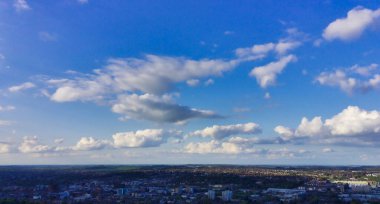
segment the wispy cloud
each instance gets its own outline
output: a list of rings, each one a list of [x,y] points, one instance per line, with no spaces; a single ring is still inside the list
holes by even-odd
[[[30,10],[31,8],[26,0],[14,0],[13,7],[14,5],[15,10],[19,12],[24,11]]]
[[[26,82],[19,85],[13,86],[12,86],[8,88],[8,91],[13,93],[18,92],[29,89],[36,87],[34,83],[28,82]]]
[[[38,36],[40,40],[46,42],[50,42],[57,41],[57,36],[56,34],[45,31],[42,31],[38,33]]]

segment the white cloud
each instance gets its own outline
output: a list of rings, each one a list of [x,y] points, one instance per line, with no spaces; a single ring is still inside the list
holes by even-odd
[[[236,32],[233,31],[228,30],[224,31],[224,35],[232,35]]]
[[[188,86],[194,87],[199,85],[199,80],[197,79],[189,79],[191,80],[187,80],[186,83]]]
[[[367,92],[367,91],[380,88],[380,73],[377,64],[372,64],[368,66],[363,66],[355,65],[349,68],[344,69],[340,69],[330,72],[323,72],[318,75],[315,80],[320,84],[326,86],[337,87],[343,91],[349,94],[352,94],[356,92]]]
[[[322,85],[333,86],[337,86],[342,90],[350,94],[357,88],[358,84],[357,80],[355,78],[351,77],[347,77],[346,73],[344,71],[340,70],[336,70],[335,72],[322,72],[316,79],[317,83],[318,82]]]
[[[268,43],[264,44],[254,45],[252,47],[244,48],[239,48],[235,50],[235,54],[241,59],[248,59],[253,60],[260,59],[266,57],[269,52],[274,50],[276,45],[273,43]]]
[[[252,147],[253,145],[260,144],[281,144],[285,142],[282,139],[278,138],[269,138],[251,137],[246,137],[234,136],[236,137],[232,137],[227,140],[228,142],[240,145],[242,145],[245,147]]]
[[[15,107],[13,106],[1,106],[0,104],[0,112],[6,111],[10,111],[15,110]]]
[[[264,156],[269,159],[273,159],[287,157],[291,157],[302,156],[310,152],[302,149],[296,151],[290,150],[286,148],[276,149],[256,149],[249,145],[235,143],[233,142],[221,142],[216,140],[212,140],[208,142],[192,142],[188,144],[184,147],[183,152],[193,154],[249,154],[253,155]]]
[[[275,131],[285,140],[301,138],[308,138],[308,139],[324,143],[342,143],[347,144],[352,143],[352,145],[359,145],[365,144],[370,145],[374,142],[380,142],[380,111],[372,110],[374,111],[368,111],[355,106],[349,106],[336,115],[323,121],[321,117],[314,117],[311,121],[304,117],[299,125],[295,130],[282,126],[276,126]]]
[[[57,40],[57,35],[46,31],[42,31],[38,33],[38,36],[41,41],[48,42],[52,42]]]
[[[214,84],[214,80],[212,79],[208,79],[208,80],[204,82],[205,87],[206,86],[209,86],[213,84]]]
[[[106,95],[118,94],[126,91],[131,92],[139,92],[155,94],[161,94],[173,90],[173,84],[211,76],[221,76],[224,72],[232,70],[238,63],[236,60],[226,61],[218,59],[214,60],[205,59],[197,60],[193,60],[181,57],[168,57],[152,55],[147,55],[142,59],[135,58],[115,59],[110,59],[107,66],[103,69],[95,70],[94,73],[85,77],[78,77],[74,79],[68,79],[64,80],[60,83],[50,84],[57,87],[51,98],[53,101],[62,102],[75,101],[79,100],[86,101],[91,101],[102,98]]]
[[[54,140],[54,143],[57,144],[61,144],[65,141],[64,140],[63,138],[58,138]]]
[[[294,130],[290,129],[291,128],[286,127],[279,125],[281,126],[276,126],[274,130],[277,133],[284,139],[286,140],[291,139],[294,135]]]
[[[72,149],[78,151],[84,151],[99,150],[105,148],[108,144],[109,146],[109,142],[105,140],[99,140],[95,139],[92,137],[82,137]]]
[[[330,153],[335,151],[331,148],[323,148],[322,151],[324,153]]]
[[[373,72],[378,70],[379,65],[374,63],[372,64],[371,64],[367,66],[354,65],[350,68],[352,71],[362,76],[366,76],[366,77],[370,76]]]
[[[238,58],[243,61],[248,60],[255,60],[265,58],[270,52],[274,52],[281,56],[286,55],[289,51],[293,50],[298,47],[302,44],[301,42],[296,40],[283,39],[276,43],[270,43],[254,45],[252,47],[244,48],[239,48],[235,50],[235,53]]]
[[[36,136],[32,136],[34,137],[24,137],[23,140],[19,146],[18,149],[21,153],[44,153],[54,151],[54,148],[47,145],[44,145],[38,144],[38,137]]]
[[[25,83],[18,85],[10,87],[8,89],[9,92],[17,92],[33,88],[35,87],[35,84],[34,84],[30,82],[25,82]]]
[[[380,15],[380,9],[374,10],[368,9],[361,7],[356,7],[348,12],[346,17],[338,19],[329,24],[325,29],[323,33],[323,38],[330,41],[336,39],[340,40],[347,41],[353,40],[359,38],[367,28],[375,23],[379,19]]]
[[[349,106],[340,113],[331,118],[325,121],[325,126],[328,127],[332,135],[340,135],[345,136],[375,134],[380,137],[380,111],[372,110],[374,111],[367,111],[360,108],[356,106]]]
[[[144,130],[139,130],[135,132],[120,132],[113,135],[113,145],[117,148],[124,148],[147,147],[155,147],[159,146],[167,141],[167,138],[172,137],[179,137],[181,132],[177,131],[165,131],[162,129],[146,129]]]
[[[17,12],[18,10],[18,12],[23,11],[29,10],[31,9],[26,0],[14,0],[14,1],[13,5]]]
[[[80,100],[83,101],[89,101],[94,100],[94,101],[103,99],[103,98],[102,94],[106,93],[106,88],[100,84],[94,81],[82,80],[75,81],[71,81],[63,80],[66,82],[61,83],[59,88],[50,96],[50,99],[56,102],[67,102]]]
[[[278,55],[278,56],[282,56],[288,54],[288,52],[293,50],[298,47],[302,45],[302,43],[306,40],[307,36],[307,35],[299,31],[295,28],[291,28],[286,30],[288,36],[279,40],[277,43],[271,43],[273,42],[262,44],[257,44],[250,47],[243,48],[239,48],[235,50],[235,55],[242,61],[251,60],[255,60],[265,58],[268,54],[272,52]]]
[[[10,121],[4,120],[0,120],[0,126],[8,126],[12,124],[12,122]]]
[[[173,90],[173,85],[182,82],[186,82],[190,85],[194,86],[198,84],[200,78],[211,76],[220,76],[225,72],[234,68],[239,63],[234,60],[229,61],[204,59],[200,60],[193,60],[181,57],[167,57],[151,55],[147,55],[142,59],[135,58],[117,59],[111,59],[106,67],[103,69],[94,70],[94,74],[86,75],[81,75],[72,79],[50,79],[45,81],[50,88],[57,88],[52,94],[48,93],[45,94],[52,100],[56,102],[87,101],[101,102],[112,105],[113,112],[123,114],[126,118],[143,119],[161,122],[182,122],[192,118],[215,118],[219,116],[210,111],[204,110],[200,110],[176,104],[174,102],[169,95],[163,93]],[[211,84],[210,80],[206,83]]]
[[[240,113],[244,113],[252,111],[252,109],[248,107],[235,107],[234,109],[233,107],[233,112]]]
[[[219,140],[235,135],[248,135],[261,133],[261,129],[258,124],[254,123],[246,123],[244,124],[224,125],[220,126],[216,125],[209,127],[203,128],[205,129],[195,131],[189,134],[189,136],[211,137],[215,139]]]
[[[303,117],[300,124],[299,125],[296,130],[295,133],[296,136],[301,136],[301,137],[305,136],[307,137],[322,136],[326,135],[328,130],[326,130],[326,129],[321,118],[322,117],[315,117],[311,120],[310,121],[305,117]]]
[[[271,97],[270,93],[268,92],[266,92],[264,96],[265,99],[270,99]]]
[[[90,0],[77,0],[79,4],[87,4],[89,1]]]
[[[212,153],[231,154],[238,154],[242,152],[242,148],[239,146],[233,143],[225,142],[220,143],[219,141],[213,140],[209,142],[201,142],[195,143],[197,142],[192,142],[186,145],[184,149],[184,152],[188,153],[207,154]]]
[[[302,43],[298,41],[282,41],[278,42],[275,48],[275,51],[280,55],[284,55],[288,53],[289,51],[294,49],[300,46]]]
[[[283,57],[278,61],[269,63],[269,64],[262,66],[253,68],[250,73],[250,77],[255,77],[257,81],[262,88],[267,88],[268,86],[275,85],[277,77],[277,75],[281,73],[286,66],[291,62],[295,62],[297,60],[296,56],[292,55],[288,55]]]
[[[201,110],[179,105],[174,103],[171,95],[155,96],[157,95],[147,94],[140,95],[134,94],[129,95],[120,95],[117,101],[113,104],[112,109],[113,112],[125,115],[127,118],[142,119],[159,122],[171,122],[173,123],[186,121],[193,118],[219,118],[221,117],[211,111],[205,110]]]
[[[376,74],[375,76],[368,81],[368,86],[372,88],[377,88],[377,90],[380,86],[380,74]]]
[[[10,151],[10,145],[9,144],[0,142],[0,154],[9,153]]]
[[[313,45],[313,46],[318,47],[320,47],[323,42],[323,39],[316,39],[318,40],[314,40]]]

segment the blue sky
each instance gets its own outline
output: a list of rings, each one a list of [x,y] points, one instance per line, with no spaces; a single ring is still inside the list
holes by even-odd
[[[241,1],[237,3],[233,1],[106,1],[84,0],[43,1],[23,0],[1,0],[0,8],[0,163],[5,164],[160,164],[208,163],[239,164],[311,164],[324,165],[379,164],[380,124],[380,39],[380,1]]]

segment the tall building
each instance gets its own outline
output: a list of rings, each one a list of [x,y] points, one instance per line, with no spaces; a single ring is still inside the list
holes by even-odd
[[[215,191],[213,190],[209,190],[207,196],[208,194],[208,198],[211,200],[214,200],[215,198]]]
[[[222,200],[225,201],[231,201],[232,199],[232,191],[228,190],[226,190],[222,192]]]

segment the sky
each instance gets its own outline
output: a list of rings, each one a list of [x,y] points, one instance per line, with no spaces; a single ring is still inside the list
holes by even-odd
[[[0,165],[25,164],[221,164],[326,165],[380,165],[380,18],[380,0],[265,1],[161,1],[132,0],[128,1],[72,0],[51,1],[33,0],[0,0]]]

